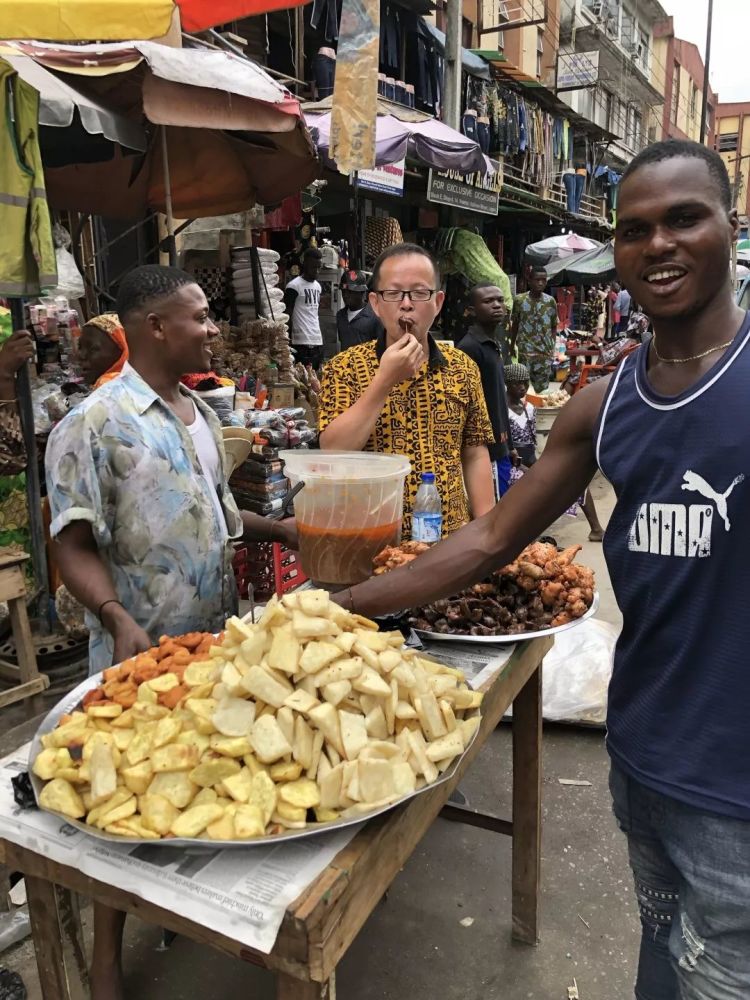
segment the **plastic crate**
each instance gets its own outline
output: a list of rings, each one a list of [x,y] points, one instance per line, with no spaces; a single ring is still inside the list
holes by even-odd
[[[262,543],[246,543],[236,551],[233,564],[240,599],[248,599],[249,585],[253,588],[254,599],[259,602],[266,601],[275,594],[280,597],[307,581],[296,553],[279,543],[260,542]]]

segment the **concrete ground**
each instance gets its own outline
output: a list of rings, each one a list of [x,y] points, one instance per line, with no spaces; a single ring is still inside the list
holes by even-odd
[[[510,839],[438,820],[373,914],[339,968],[336,985],[339,1000],[565,1000],[575,979],[580,1000],[630,1000],[640,931],[623,840],[612,818],[607,784],[608,764],[601,731],[546,725],[544,736],[542,939],[537,949],[513,944],[510,937]],[[125,960],[128,997],[165,1000],[188,1000],[239,995],[265,1000],[275,996],[271,975],[178,938],[164,951],[159,930],[128,920]],[[471,806],[502,815],[511,815],[511,747],[509,727],[503,725],[495,732],[462,786]],[[598,616],[619,623],[599,545],[586,542],[588,527],[582,515],[557,521],[549,530],[562,545],[580,541],[585,548],[579,559],[595,568],[603,602]],[[0,957],[0,965],[21,971],[32,1000],[41,1000],[31,944],[27,941]],[[605,525],[614,500],[609,485],[596,479],[592,490]],[[585,779],[591,786],[560,785],[559,778]]]

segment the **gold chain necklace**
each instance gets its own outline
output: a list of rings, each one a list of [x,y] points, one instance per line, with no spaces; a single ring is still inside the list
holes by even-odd
[[[655,355],[660,362],[670,364],[681,364],[701,359],[715,352],[726,349],[732,345],[734,338],[726,343],[711,348],[703,352],[693,356],[685,358],[666,358],[660,355],[657,346],[656,337],[655,332],[652,337],[652,342]]]

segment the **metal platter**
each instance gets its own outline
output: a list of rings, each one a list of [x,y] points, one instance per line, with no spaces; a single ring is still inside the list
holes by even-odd
[[[193,848],[200,847],[210,850],[239,847],[246,848],[296,840],[361,824],[394,808],[401,805],[420,794],[452,778],[461,760],[476,738],[477,731],[464,751],[436,781],[390,804],[382,806],[362,815],[320,824],[310,824],[303,830],[289,830],[283,833],[250,839],[231,841],[219,841],[206,838],[175,838],[147,840],[117,836],[64,815],[39,806],[39,798],[45,782],[33,773],[32,766],[37,755],[42,749],[41,737],[55,729],[61,716],[78,708],[85,694],[103,681],[100,673],[86,679],[54,706],[42,722],[31,744],[29,758],[29,774],[37,803],[40,809],[62,819],[71,826],[96,839],[118,844],[161,846],[168,848],[182,846]],[[472,710],[467,713],[467,717],[480,714],[478,710]]]
[[[453,633],[447,634],[413,628],[413,631],[422,639],[471,644],[510,644],[557,634],[575,627],[593,616],[598,609],[600,601],[599,591],[595,591],[592,605],[584,615],[566,624],[542,630],[510,635],[499,634],[484,636],[477,636]]]

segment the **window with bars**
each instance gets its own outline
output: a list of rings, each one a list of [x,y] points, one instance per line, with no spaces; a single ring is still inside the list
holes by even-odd
[[[695,121],[697,115],[698,95],[698,89],[694,84],[691,91],[690,112],[689,112],[691,121]]]
[[[680,76],[680,64],[675,61],[673,69],[671,104],[671,112],[670,119],[672,123],[676,125],[678,116],[679,102]]]
[[[733,133],[724,133],[719,135],[719,152],[732,152],[737,150],[738,146],[738,132]]]
[[[543,69],[544,43],[544,28],[537,28],[537,43],[536,66],[536,77],[541,80]]]

